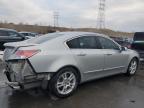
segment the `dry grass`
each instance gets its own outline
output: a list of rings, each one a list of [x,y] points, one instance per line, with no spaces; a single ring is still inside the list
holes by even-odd
[[[91,32],[95,32],[105,34],[110,36],[119,37],[133,37],[133,33],[122,32],[110,30],[108,29],[102,29],[102,30],[94,28],[75,28],[75,29],[63,27],[57,27],[55,28],[51,26],[46,26],[30,25],[17,24],[9,23],[0,23],[0,28],[5,28],[14,29],[18,31],[23,31],[36,32],[44,34],[45,33],[54,32],[55,30],[62,31],[80,31]]]

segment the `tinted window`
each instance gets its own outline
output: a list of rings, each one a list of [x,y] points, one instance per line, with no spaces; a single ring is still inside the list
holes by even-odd
[[[135,33],[134,37],[134,41],[144,41],[144,32],[139,32]]]
[[[75,48],[76,49],[80,48],[78,49],[100,49],[101,48],[100,45],[95,36],[83,36],[85,37],[80,37],[67,42],[67,44],[69,47],[70,48],[74,49]]]
[[[19,34],[15,32],[10,31],[9,30],[8,35],[14,37],[18,37],[19,35]]]
[[[73,49],[76,48],[80,48],[79,41],[79,39],[77,38],[75,39],[74,39],[70,41],[67,42],[68,47]]]
[[[112,41],[106,38],[102,37],[98,37],[99,40],[104,50],[105,49],[114,49],[119,50],[118,44],[117,46],[113,41]]]
[[[144,42],[136,42],[138,43],[133,43],[131,46],[132,49],[140,50],[144,50]]]
[[[25,36],[28,36],[28,33],[21,33]]]
[[[35,35],[31,33],[29,33],[29,37],[30,36],[34,37]]]
[[[0,30],[0,36],[8,36],[8,32],[6,31]]]
[[[33,36],[34,38],[35,35],[31,33],[21,33],[25,36]]]

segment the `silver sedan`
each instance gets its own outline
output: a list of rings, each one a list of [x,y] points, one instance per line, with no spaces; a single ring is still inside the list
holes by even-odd
[[[139,61],[139,57],[138,53],[132,50],[122,47],[117,43],[111,39],[107,36],[100,34],[96,33],[84,32],[61,32],[55,33],[45,35],[21,42],[9,43],[4,44],[6,48],[5,50],[3,59],[5,63],[5,73],[9,81],[7,84],[14,89],[28,89],[36,87],[41,87],[44,89],[48,90],[53,94],[59,97],[66,97],[70,95],[75,91],[79,84],[88,81],[104,77],[117,74],[123,73],[130,76],[136,73]]]

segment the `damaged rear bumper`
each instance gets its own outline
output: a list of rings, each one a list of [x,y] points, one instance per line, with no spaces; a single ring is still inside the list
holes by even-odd
[[[15,60],[13,61],[9,61],[5,62],[5,68],[4,72],[8,80],[8,82],[6,82],[7,85],[12,88],[16,90],[25,89],[29,89],[37,87],[43,87],[41,88],[46,89],[48,84],[48,82],[50,79],[52,74],[50,73],[36,73],[32,66],[28,60]]]
[[[7,85],[16,90],[20,90],[21,88],[18,82],[5,82],[6,84]]]

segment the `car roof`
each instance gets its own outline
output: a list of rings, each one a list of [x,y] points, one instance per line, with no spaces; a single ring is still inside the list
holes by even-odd
[[[32,33],[32,34],[37,32],[30,32],[22,31],[18,33]]]
[[[60,37],[64,37],[73,38],[79,36],[86,36],[84,35],[88,36],[86,35],[94,36],[98,36],[109,37],[106,35],[92,32],[55,32],[57,33],[52,33],[55,34],[60,35]]]
[[[83,36],[98,36],[107,38],[111,40],[116,43],[116,42],[112,40],[109,36],[102,34],[91,32],[81,32],[77,31],[79,32],[75,31],[71,31],[73,32],[59,32],[51,33],[40,36],[33,39],[28,40],[27,42],[30,42],[38,44],[47,44],[48,40],[50,43],[50,41],[57,42],[65,42],[70,40],[76,38]]]
[[[12,29],[4,28],[0,28],[0,30],[6,31],[10,31],[17,32],[16,30]]]

